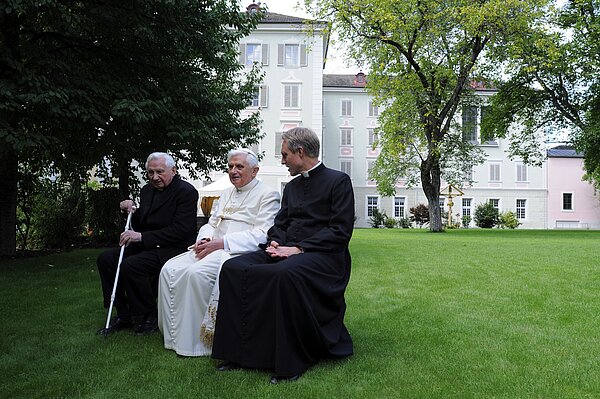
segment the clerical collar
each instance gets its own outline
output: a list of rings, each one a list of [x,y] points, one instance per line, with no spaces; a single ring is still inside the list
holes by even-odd
[[[308,178],[310,176],[310,172],[317,168],[323,162],[319,161],[317,164],[310,169],[306,171],[301,172],[301,175],[306,178]]]
[[[255,187],[259,182],[256,178],[249,183],[248,183],[240,188],[236,188],[237,193],[249,191]]]

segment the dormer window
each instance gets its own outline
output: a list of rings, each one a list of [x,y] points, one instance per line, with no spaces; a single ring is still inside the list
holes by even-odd
[[[358,72],[360,73],[356,74],[354,84],[356,86],[362,86],[364,87],[366,83],[366,75],[362,72]]]
[[[254,3],[250,4],[247,8],[247,12],[256,12],[261,10],[260,5],[261,7],[261,2],[257,2],[259,3]]]

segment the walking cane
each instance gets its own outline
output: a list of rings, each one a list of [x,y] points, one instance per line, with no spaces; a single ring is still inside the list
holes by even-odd
[[[116,291],[120,270],[121,263],[123,258],[126,245],[122,245],[120,251],[117,268],[116,270],[115,279],[111,295],[110,304],[107,318],[105,327],[101,333],[105,338],[108,336],[109,328],[110,321],[115,298]],[[129,211],[125,227],[124,232],[128,231],[130,228],[133,211],[130,212]]]

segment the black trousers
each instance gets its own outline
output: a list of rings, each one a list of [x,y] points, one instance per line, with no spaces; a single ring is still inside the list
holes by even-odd
[[[144,318],[157,316],[157,308],[156,301],[158,290],[158,277],[164,263],[160,259],[156,250],[146,250],[142,247],[134,244],[126,247],[120,269],[116,292],[114,305],[119,316],[124,317]],[[105,309],[109,306],[117,268],[120,248],[106,250],[100,254],[97,260],[98,269],[101,280]]]

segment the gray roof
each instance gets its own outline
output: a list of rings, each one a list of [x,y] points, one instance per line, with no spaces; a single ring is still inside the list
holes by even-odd
[[[582,158],[585,156],[581,153],[576,151],[574,147],[566,145],[561,145],[554,147],[547,150],[547,157],[566,158]]]
[[[305,22],[310,20],[302,18],[289,16],[270,12],[266,12],[264,17],[261,21],[261,23],[292,23],[301,24]]]
[[[354,88],[352,87],[364,88],[366,83],[359,82],[357,79],[357,75],[353,74],[323,74],[323,87],[347,87]],[[365,79],[366,79],[366,75],[363,74]]]

